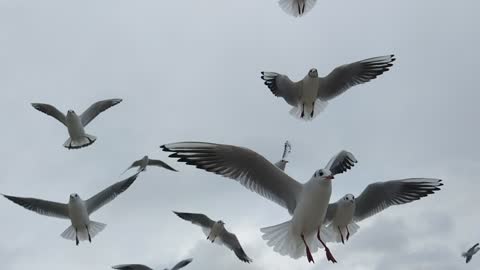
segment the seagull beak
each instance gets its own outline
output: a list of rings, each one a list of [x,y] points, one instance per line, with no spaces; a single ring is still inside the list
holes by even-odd
[[[334,175],[332,175],[325,177],[327,180],[331,180],[334,179]]]

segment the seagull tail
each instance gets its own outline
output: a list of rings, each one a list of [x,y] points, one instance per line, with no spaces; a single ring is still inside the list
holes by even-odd
[[[267,241],[267,245],[273,248],[274,251],[282,255],[287,256],[296,259],[306,256],[306,249],[302,239],[300,235],[296,235],[292,232],[291,228],[292,220],[276,225],[268,227],[262,228],[259,230],[263,233],[262,238]],[[316,237],[316,232],[309,235],[305,235],[305,239],[312,253],[316,252],[319,248],[321,244]],[[325,228],[322,225],[321,236],[322,239],[328,239]]]
[[[345,227],[344,228],[340,228],[342,234],[340,234],[339,228],[331,222],[326,228],[326,232],[328,236],[327,242],[332,242],[341,243],[342,241],[342,235],[345,243],[347,241],[346,237],[349,232],[349,237],[353,237],[351,236],[356,233],[360,226],[354,222],[353,222],[347,225],[348,229],[348,233]]]
[[[76,139],[68,138],[63,145],[65,148],[72,149],[77,149],[82,148],[88,146],[92,144],[96,141],[97,138],[95,136],[87,134],[85,134],[85,136],[78,139]]]
[[[100,223],[101,222],[90,221],[90,223],[88,226],[88,232],[87,232],[86,228],[82,228],[77,231],[73,225],[68,227],[61,235],[64,238],[70,240],[75,240],[78,235],[79,242],[80,241],[85,241],[89,239],[88,237],[88,233],[90,233],[90,238],[92,239],[100,232],[106,227],[106,224]]]
[[[288,14],[292,16],[297,17],[301,16],[311,10],[315,4],[316,0],[279,0],[279,2],[278,3],[282,10]]]
[[[301,103],[294,107],[290,110],[290,114],[296,118],[301,119],[307,121],[309,121],[313,119],[319,114],[327,107],[328,103],[327,101],[322,101],[318,99],[317,99],[314,104],[313,106]]]

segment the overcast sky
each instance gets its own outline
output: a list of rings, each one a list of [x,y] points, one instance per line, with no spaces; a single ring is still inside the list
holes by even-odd
[[[90,243],[82,242],[78,247],[59,236],[70,225],[69,221],[41,216],[0,198],[0,263],[3,270],[37,269],[42,270],[100,270],[121,263],[141,263],[162,269],[190,256],[195,259],[187,269],[227,269],[231,270],[304,269],[370,270],[399,269],[479,269],[480,256],[466,266],[460,253],[480,240],[478,206],[480,158],[478,118],[480,111],[477,83],[480,41],[478,12],[480,3],[474,0],[454,1],[319,0],[311,12],[300,18],[289,17],[279,8],[276,0],[140,1],[114,0],[54,1],[0,0],[0,90],[2,137],[0,193],[67,202],[69,194],[75,192],[85,199],[113,183],[127,177],[119,175],[134,160],[146,154],[166,161],[181,172],[150,168],[124,193],[90,217],[109,226]],[[291,140],[293,149],[287,169],[288,174],[303,183],[341,149],[352,151],[359,161],[354,169],[334,179],[332,202],[349,192],[357,195],[371,182],[412,177],[433,177],[443,179],[445,184],[440,192],[411,204],[391,208],[359,224],[361,228],[346,245],[329,244],[339,264],[326,263],[324,251],[315,253],[316,265],[308,264],[305,257],[296,260],[276,254],[262,239],[259,228],[277,224],[291,218],[286,210],[248,190],[233,181],[176,162],[158,149],[161,144],[192,139],[250,147],[273,162],[281,158],[285,139]],[[393,68],[372,82],[353,88],[330,103],[326,110],[311,122],[302,122],[289,115],[290,106],[272,94],[260,78],[260,71],[273,71],[289,75],[292,80],[300,80],[313,66],[324,76],[338,65],[391,53],[398,57]],[[123,102],[102,114],[87,127],[87,132],[99,138],[94,144],[81,150],[67,150],[62,145],[68,137],[66,129],[56,120],[31,108],[30,102],[51,103],[64,112],[70,108],[80,112],[94,102],[105,98],[122,98]],[[227,228],[236,233],[253,263],[249,265],[241,262],[228,249],[208,243],[200,229],[176,217],[171,210],[203,213],[226,222]]]

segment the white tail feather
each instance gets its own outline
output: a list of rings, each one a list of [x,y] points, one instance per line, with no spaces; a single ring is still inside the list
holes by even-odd
[[[291,231],[291,220],[283,223],[268,227],[262,228],[259,230],[263,233],[262,238],[266,241],[268,246],[273,247],[274,251],[282,255],[287,255],[292,258],[297,259],[301,257],[306,256],[306,249],[302,239],[300,235],[294,235]],[[321,246],[321,244],[318,240],[316,236],[316,231],[311,233],[309,235],[305,235],[305,239],[312,253],[316,252]],[[321,234],[321,238],[326,240],[331,238],[326,232],[325,228],[322,225]]]
[[[284,12],[295,17],[299,17],[308,12],[312,9],[316,2],[316,0],[279,0],[278,4]]]
[[[342,231],[342,235],[341,235],[339,230],[337,226],[332,223],[331,223],[326,227],[327,233],[329,236],[328,242],[332,242],[341,243],[342,236],[343,234],[344,241],[346,242],[347,231],[345,227],[339,229],[343,230]],[[356,223],[352,222],[352,223],[348,224],[348,230],[350,234],[349,237],[352,237],[357,231],[360,227]]]
[[[72,138],[68,138],[63,145],[65,148],[72,149],[77,149],[88,146],[92,144],[96,141],[97,138],[95,136],[87,134],[85,134],[85,136],[78,139],[73,140]]]
[[[92,239],[100,232],[106,227],[106,224],[100,223],[101,222],[90,221],[90,223],[88,226],[89,231],[87,232],[86,228],[78,228],[77,232],[73,226],[73,225],[68,227],[61,235],[64,238],[70,240],[75,240],[78,235],[79,242],[80,241],[84,241],[88,240],[88,232],[89,232]]]
[[[290,114],[295,117],[302,120],[309,121],[316,117],[319,114],[327,107],[328,103],[327,101],[322,101],[318,99],[315,102],[313,107],[305,104],[305,106],[301,103],[294,107],[290,110]],[[302,116],[302,109],[304,113],[303,118]],[[312,117],[311,113],[313,109],[313,115]]]

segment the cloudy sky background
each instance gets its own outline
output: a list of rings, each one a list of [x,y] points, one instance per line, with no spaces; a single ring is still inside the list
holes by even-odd
[[[143,174],[130,189],[90,217],[109,226],[90,243],[82,242],[79,247],[59,236],[69,225],[68,221],[40,216],[0,198],[0,261],[4,270],[108,269],[112,265],[124,263],[142,263],[163,269],[189,256],[195,259],[188,269],[349,269],[479,269],[480,256],[466,266],[460,252],[480,240],[478,206],[480,160],[478,138],[479,93],[477,87],[480,38],[478,34],[478,1],[390,1],[374,0],[352,1],[319,1],[311,12],[299,19],[288,17],[277,5],[276,0],[144,1],[52,1],[0,0],[0,92],[2,132],[1,193],[66,202],[69,194],[75,192],[85,199],[126,176],[118,176],[132,161],[146,154],[166,161],[181,172],[175,173],[153,167]],[[314,254],[317,264],[310,266],[305,258],[295,260],[275,254],[261,238],[259,228],[280,223],[290,218],[286,210],[227,179],[176,163],[158,149],[161,144],[186,140],[196,140],[241,145],[255,150],[273,162],[280,159],[286,138],[294,146],[286,172],[301,182],[307,181],[315,170],[324,166],[332,155],[343,149],[353,152],[359,161],[353,170],[336,178],[332,196],[333,202],[348,192],[357,195],[371,182],[412,177],[435,177],[444,179],[443,191],[406,206],[393,207],[360,224],[360,230],[346,245],[330,244],[339,264],[326,263],[323,251]],[[274,97],[259,77],[262,70],[288,74],[292,80],[300,80],[312,66],[323,76],[338,65],[390,53],[397,55],[394,68],[374,81],[354,88],[330,103],[327,109],[312,122],[304,123],[288,115],[290,107],[282,100]],[[105,98],[123,98],[123,102],[102,114],[87,127],[87,132],[98,137],[97,142],[85,149],[69,151],[61,146],[68,136],[64,127],[54,119],[33,109],[30,102],[51,103],[62,111],[72,109],[81,112],[94,102]],[[231,231],[235,232],[254,263],[250,265],[242,263],[227,249],[207,243],[200,229],[176,217],[170,210],[205,213],[214,219],[223,219]]]

